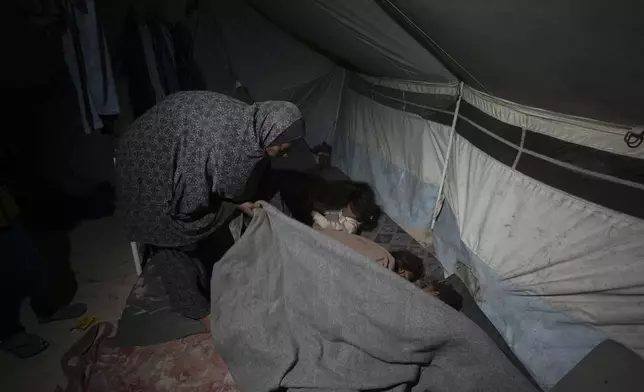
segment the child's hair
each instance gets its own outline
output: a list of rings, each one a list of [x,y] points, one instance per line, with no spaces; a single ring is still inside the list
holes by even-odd
[[[432,284],[434,290],[438,293],[437,298],[453,308],[459,311],[462,309],[463,304],[463,300],[461,295],[449,284],[444,281],[433,281]]]
[[[409,275],[408,280],[413,283],[424,276],[424,265],[422,259],[407,250],[402,250],[400,251],[394,251],[390,253],[395,258],[395,271],[398,272],[402,270],[409,271]]]
[[[375,198],[375,194],[371,187],[368,184],[359,182],[355,182],[351,184],[352,188],[349,197],[348,204],[350,205],[352,212],[356,215],[356,219],[363,224],[368,224],[377,221],[379,210]]]

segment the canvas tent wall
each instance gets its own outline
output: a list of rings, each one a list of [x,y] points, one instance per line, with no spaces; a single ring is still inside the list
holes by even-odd
[[[446,201],[433,232],[439,258],[449,273],[456,272],[465,280],[483,310],[543,387],[552,386],[597,344],[609,336],[644,356],[644,205],[644,147],[631,148],[623,141],[627,132],[640,132],[644,81],[642,25],[631,20],[640,6],[627,0],[613,2],[608,10],[582,2],[514,2],[495,0],[482,3],[463,0],[449,2],[415,1],[250,0],[201,2],[186,18],[195,36],[195,60],[205,77],[219,71],[222,52],[234,75],[232,83],[243,83],[255,99],[290,99],[302,106],[307,122],[309,143],[332,142],[335,162],[352,178],[372,183],[386,212],[404,226],[429,229],[441,186]]]
[[[608,337],[620,340],[635,350],[642,348],[641,301],[643,249],[640,239],[644,229],[641,218],[641,160],[627,156],[634,152],[623,143],[623,131],[600,124],[542,112],[505,102],[465,87],[444,189],[449,205],[442,214],[434,236],[439,259],[449,272],[457,272],[467,281],[482,308],[543,386],[551,386],[577,363],[589,350]],[[391,80],[369,85],[365,78],[357,76],[359,83],[350,83],[345,94],[340,128],[348,133],[337,145],[340,164],[352,177],[369,180],[381,196],[387,212],[410,225],[429,224],[444,158],[451,118],[440,106],[441,100],[429,91],[420,99],[409,93],[407,83],[398,83],[399,90],[390,89],[397,84]],[[598,137],[593,149],[563,141],[569,135],[573,137],[585,136],[584,145]],[[619,151],[623,154],[601,155],[606,150]],[[551,149],[538,149],[550,142]],[[499,135],[516,140],[515,145]],[[623,177],[638,181],[622,182]]]

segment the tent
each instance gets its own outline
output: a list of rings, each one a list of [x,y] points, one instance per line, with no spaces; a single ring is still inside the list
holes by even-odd
[[[139,25],[181,26],[189,39],[189,58],[203,88],[235,95],[244,90],[253,100],[286,99],[300,105],[307,123],[307,142],[312,146],[326,141],[333,146],[333,162],[354,179],[371,183],[386,213],[412,232],[431,232],[437,254],[448,273],[456,273],[467,283],[477,302],[542,387],[552,386],[602,340],[610,337],[644,356],[644,150],[642,139],[644,91],[644,26],[638,18],[644,10],[643,2],[617,0],[607,4],[577,0],[561,2],[545,1],[324,0],[168,1],[137,4]],[[160,83],[156,67],[150,77]],[[183,49],[174,42],[173,52]]]

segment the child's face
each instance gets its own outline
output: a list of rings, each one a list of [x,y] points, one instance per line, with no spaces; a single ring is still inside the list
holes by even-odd
[[[357,219],[356,215],[355,214],[351,208],[351,204],[347,204],[342,210],[342,214],[347,217],[355,219]]]
[[[423,291],[435,297],[438,297],[439,293],[434,287],[431,283],[427,287],[423,288]]]
[[[410,271],[403,269],[399,269],[397,272],[399,275],[400,276],[406,279],[406,280],[410,280],[412,275],[411,271]]]

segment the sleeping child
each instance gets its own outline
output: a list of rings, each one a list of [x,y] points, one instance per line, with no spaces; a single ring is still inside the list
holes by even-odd
[[[463,308],[463,299],[461,295],[455,290],[456,289],[444,280],[442,281],[434,281],[422,290],[429,294],[434,296],[456,310],[459,311]]]
[[[424,276],[424,265],[421,258],[406,250],[401,250],[399,251],[392,251],[391,254],[395,261],[394,272],[412,283],[415,282]]]
[[[395,260],[395,264],[393,270],[401,276],[411,282],[415,282],[424,277],[424,267],[422,259],[407,250],[390,252]],[[450,284],[443,280],[432,280],[421,289],[425,292],[437,298],[458,311],[461,310],[463,303],[462,297]],[[421,283],[422,287],[422,281],[417,283]]]
[[[424,265],[422,259],[407,250],[394,251],[390,253],[380,245],[371,240],[357,235],[349,234],[343,231],[327,230],[319,230],[326,235],[342,243],[380,265],[396,273],[401,277],[419,286],[424,292],[437,298],[458,311],[462,308],[463,301],[461,296],[450,284],[443,280],[438,280],[434,279],[424,284],[421,278],[425,277]]]
[[[370,186],[364,183],[353,182],[348,185],[350,187],[347,200],[343,207],[338,210],[324,210],[320,213],[316,208],[312,213],[313,223],[313,227],[319,229],[329,229],[339,231],[343,231],[352,234],[357,232],[364,223],[373,223],[376,219],[378,208],[375,201],[375,195]]]

